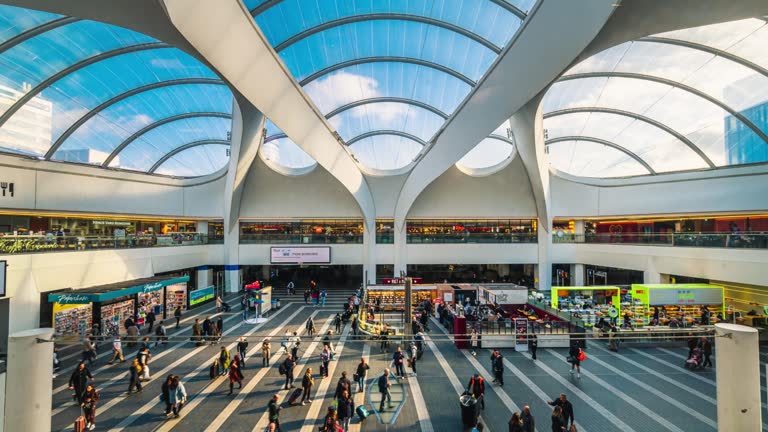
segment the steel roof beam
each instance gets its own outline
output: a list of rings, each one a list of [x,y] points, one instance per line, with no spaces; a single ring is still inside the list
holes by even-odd
[[[209,145],[218,145],[229,146],[231,142],[224,140],[208,139],[206,140],[202,140],[189,143],[176,148],[167,153],[161,158],[152,166],[148,172],[149,174],[153,174],[156,170],[172,157],[184,151],[198,146]]]
[[[409,139],[418,143],[424,146],[427,144],[425,141],[411,134],[405,132],[394,130],[376,130],[374,131],[366,132],[350,139],[349,141],[345,142],[346,146],[350,146],[359,141],[370,137],[384,135],[391,135],[398,136]]]
[[[329,119],[343,112],[356,107],[368,104],[381,103],[397,103],[406,104],[427,110],[445,119],[449,118],[449,115],[435,107],[429,104],[417,100],[397,97],[378,97],[374,98],[368,98],[355,101],[339,107],[330,112],[325,115],[326,119]]]
[[[7,40],[0,45],[0,53],[3,53],[19,44],[44,33],[81,20],[78,18],[64,16],[31,28]]]
[[[185,78],[158,82],[135,88],[114,97],[102,103],[84,115],[74,123],[58,138],[45,155],[45,159],[50,159],[58,149],[75,131],[89,120],[100,112],[119,102],[137,94],[164,87],[179,85],[199,84],[226,85],[224,82],[218,79],[206,78]]]
[[[586,141],[604,145],[615,149],[627,155],[639,163],[653,175],[657,174],[648,163],[636,154],[621,146],[612,142],[594,137],[582,136],[564,136],[546,140],[544,145],[554,144],[567,141]]]
[[[445,66],[429,61],[409,57],[389,56],[375,56],[371,57],[366,57],[350,60],[332,65],[322,69],[308,76],[299,82],[302,87],[328,74],[347,67],[363,64],[387,62],[396,63],[404,63],[413,64],[430,68],[446,73],[460,80],[473,87],[477,84],[475,81],[455,70]]]
[[[472,40],[484,46],[498,55],[503,50],[490,41],[462,27],[443,21],[428,17],[408,14],[390,13],[376,13],[342,18],[322,23],[318,25],[293,35],[289,38],[273,47],[275,51],[279,52],[300,41],[313,35],[329,29],[349,24],[361,22],[381,20],[410,21],[440,27],[454,32]]]
[[[706,164],[711,168],[716,168],[716,166],[703,151],[685,136],[668,126],[660,122],[648,117],[632,112],[610,108],[600,107],[576,107],[550,112],[543,115],[544,119],[558,116],[579,113],[588,113],[595,112],[611,114],[628,117],[651,125],[663,130],[681,141],[703,159]]]
[[[0,128],[24,105],[54,83],[67,76],[83,68],[107,59],[125,54],[147,50],[158,49],[171,48],[170,45],[160,42],[155,42],[128,46],[104,52],[85,59],[75,63],[49,77],[37,85],[19,99],[0,116]]]
[[[764,132],[745,116],[720,100],[694,88],[676,81],[650,75],[636,73],[618,72],[587,72],[561,76],[557,81],[559,82],[571,80],[597,77],[637,79],[654,82],[677,88],[695,95],[708,101],[718,106],[732,115],[743,123],[748,127],[768,145],[768,136]]]
[[[185,119],[206,117],[213,118],[225,118],[232,119],[232,115],[228,113],[214,112],[191,112],[176,115],[159,120],[148,125],[136,132],[126,139],[112,151],[102,164],[102,167],[108,167],[114,158],[119,155],[120,152],[137,139],[151,130],[172,122]]]

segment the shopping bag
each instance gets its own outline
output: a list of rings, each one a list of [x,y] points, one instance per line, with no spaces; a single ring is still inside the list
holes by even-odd
[[[579,361],[585,361],[587,358],[586,354],[583,350],[579,349],[578,358]]]

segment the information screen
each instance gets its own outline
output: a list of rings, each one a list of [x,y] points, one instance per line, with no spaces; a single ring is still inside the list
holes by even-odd
[[[330,264],[331,260],[331,247],[271,247],[271,264]]]
[[[722,293],[721,289],[694,288],[689,289],[653,289],[649,291],[649,305],[684,305],[688,304],[693,305],[719,305],[723,303]]]
[[[6,295],[6,272],[7,262],[5,261],[0,261],[0,297],[2,297]]]

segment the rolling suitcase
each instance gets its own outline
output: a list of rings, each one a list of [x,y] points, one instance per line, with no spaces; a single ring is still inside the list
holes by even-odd
[[[361,405],[356,408],[356,412],[361,422],[365,420],[370,414],[365,405]]]
[[[80,415],[75,419],[74,426],[74,432],[85,432],[86,428],[86,420],[82,409],[81,408]]]
[[[287,402],[291,405],[295,404],[298,399],[302,394],[303,392],[302,388],[296,388],[291,394]]]

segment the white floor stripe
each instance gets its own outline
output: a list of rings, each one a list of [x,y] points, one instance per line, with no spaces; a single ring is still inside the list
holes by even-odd
[[[552,399],[552,398],[516,367],[505,357],[503,360],[504,365],[521,381],[542,401],[547,405]],[[608,413],[610,417],[606,416],[607,419],[620,429],[626,431],[632,431],[632,429],[610,413],[609,411]],[[587,429],[583,425],[576,421],[577,430],[580,432],[587,432]],[[594,403],[598,406],[601,405]],[[596,406],[591,404],[589,405]]]
[[[366,404],[365,397],[365,387],[363,387],[363,391],[355,393],[354,398],[355,404],[355,408],[361,405]],[[362,424],[359,420],[355,412],[355,417],[350,424],[349,428],[349,432],[360,432],[361,430]],[[370,353],[371,349],[369,344],[365,343],[363,347],[362,357],[366,359],[366,363],[370,365]],[[353,383],[354,387],[358,384]],[[260,431],[254,431],[257,432],[262,432]]]
[[[666,419],[656,415],[654,411],[648,408],[635,399],[631,397],[624,392],[609,384],[600,378],[582,367],[582,374],[596,383],[600,385],[613,394],[641,411],[657,423],[668,430],[675,432],[684,432],[682,429],[668,421]],[[548,350],[552,355],[569,365],[565,357],[552,350]]]
[[[629,349],[629,350],[649,359],[659,363],[675,369],[679,372],[706,384],[713,386],[715,386],[715,381],[714,381],[706,376],[695,373],[687,369],[683,366],[678,364],[673,364],[667,361],[665,361],[657,357],[644,352],[638,349]]]
[[[605,418],[621,431],[635,431],[631,427],[614,415],[611,410],[606,408],[592,398],[579,388],[574,385],[541,361],[537,360],[534,364],[541,369],[577,397],[585,402],[599,412]],[[519,378],[525,375],[515,367],[506,359],[504,361],[506,367],[516,369],[515,375]],[[548,396],[543,392],[537,395],[548,403],[550,401]],[[522,355],[533,361],[529,353],[525,352]]]
[[[106,388],[111,386],[117,382],[127,383],[126,379],[129,375],[129,373],[126,369],[130,368],[131,360],[129,357],[123,364],[122,369],[127,371],[118,374],[110,379],[102,382],[98,381],[94,381],[98,390],[102,391]],[[166,348],[161,352],[152,356],[150,363],[150,372],[152,369],[152,365],[158,360],[177,349],[190,343],[191,342],[185,341],[168,348]],[[59,405],[58,407],[52,410],[51,415],[54,416],[62,412],[71,407],[76,406],[74,402],[70,401]],[[225,332],[226,335],[241,325],[240,324]],[[99,406],[99,413],[103,412],[106,406]],[[225,322],[237,317],[237,315],[233,315],[225,320]],[[205,347],[199,347],[194,353],[200,352]],[[121,364],[117,362],[116,367],[119,368]],[[155,376],[154,371],[151,376]]]
[[[592,343],[590,347],[609,354],[613,358],[619,359],[632,365],[633,367],[646,372],[668,383],[701,399],[714,405],[717,404],[716,399],[708,396],[667,376],[647,367],[642,364],[624,356],[618,355],[611,355],[612,353],[596,344]],[[623,375],[627,375],[625,372]]]
[[[434,430],[429,413],[420,388],[417,377],[409,376],[408,381],[413,397],[421,432],[434,432]]]
[[[104,341],[101,345],[102,349],[108,349],[97,356],[97,360],[113,356],[112,347],[112,340]],[[178,336],[191,331],[192,326],[186,328],[182,328],[174,333],[169,333],[169,336]],[[97,372],[110,368],[113,365],[104,364],[90,371],[95,376]],[[53,389],[53,395],[55,395],[62,391],[68,389],[68,385],[62,385]],[[61,375],[65,374],[68,375],[72,373],[77,365],[76,363],[66,371],[59,371],[58,374]],[[198,316],[206,315],[201,313],[196,315],[185,318],[182,322],[187,319],[192,319]],[[170,349],[174,349],[184,345],[186,341],[175,345]],[[149,336],[151,341],[154,343],[154,335],[142,335],[141,338]],[[227,321],[240,315],[236,314],[224,319]],[[217,313],[210,316],[212,318],[218,317],[222,313]],[[215,304],[214,307],[209,309],[209,311],[215,309]],[[126,342],[123,342],[123,347],[125,347]],[[127,351],[125,348],[124,353]],[[137,342],[138,345],[141,342]]]
[[[430,348],[430,352],[434,355],[454,389],[457,395],[461,395],[466,389],[440,351],[435,343],[431,341],[431,336],[426,336],[425,341],[426,345]],[[443,333],[447,333],[441,324],[434,317],[431,318],[433,327],[443,330]],[[482,421],[482,415],[480,419],[485,425],[486,421]]]
[[[212,424],[207,427],[206,431],[216,432],[223,425],[225,421],[243,401],[243,400],[263,378],[269,372],[269,368],[263,368],[259,372],[240,392],[235,401],[231,402]],[[303,369],[316,348],[321,342],[322,335],[327,332],[332,323],[333,315],[330,315],[324,322],[317,336],[304,352],[294,369],[294,375],[299,383],[301,382]],[[266,411],[254,428],[260,432],[264,431],[268,425],[268,414]],[[280,402],[294,389],[276,391],[280,396]],[[279,354],[276,359],[274,355],[270,360],[270,364],[274,365],[280,358]],[[277,389],[282,389],[284,382],[283,380]],[[313,315],[317,313],[321,311],[316,311]]]
[[[317,430],[315,425],[318,419],[325,415],[322,409],[324,405],[327,391],[332,382],[335,378],[334,374],[337,367],[341,360],[341,357],[346,340],[350,330],[350,326],[346,326],[343,331],[340,339],[335,348],[335,361],[330,362],[328,373],[329,377],[322,380],[316,392],[308,411],[303,425],[300,432],[313,432]]]
[[[180,419],[170,420],[160,426],[157,430],[169,430],[175,426],[181,418],[193,409],[220,384],[223,382],[222,377],[217,377],[201,392],[196,395],[192,395],[188,394],[188,400],[192,399],[184,408],[180,415]],[[130,425],[145,413],[154,407],[160,404],[157,398],[154,398],[146,404],[126,418],[111,431],[120,431]],[[208,371],[212,362],[220,356],[217,351],[216,355],[212,356],[198,367],[191,373],[184,376],[182,381],[188,380],[200,374]],[[300,307],[284,320],[271,334],[276,334],[281,331],[294,318],[305,308]],[[257,331],[267,323],[265,322],[253,328],[244,334],[244,336],[249,336]],[[230,351],[236,347],[236,342],[227,346]],[[273,320],[279,313],[286,309],[282,309],[268,319]],[[234,327],[233,330],[243,324],[242,323]],[[168,366],[168,371],[162,374],[172,371]]]

